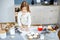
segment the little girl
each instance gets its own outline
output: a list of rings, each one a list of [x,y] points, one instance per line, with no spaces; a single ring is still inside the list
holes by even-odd
[[[30,28],[31,22],[31,17],[29,7],[28,3],[25,1],[23,1],[20,7],[20,12],[18,14],[18,25],[20,26],[19,29],[20,30],[25,30],[26,29],[27,30],[29,26]]]

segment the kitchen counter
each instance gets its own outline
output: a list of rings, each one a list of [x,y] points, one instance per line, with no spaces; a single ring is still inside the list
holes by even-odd
[[[24,40],[23,36],[25,35],[22,36],[21,34],[17,33],[14,35],[16,37],[12,38],[8,33],[7,36],[5,39],[0,39],[1,40]],[[56,32],[52,32],[48,34],[46,34],[45,39],[48,40],[58,40],[58,36],[56,34],[57,30]],[[31,28],[33,30],[36,28]],[[38,40],[40,40],[39,38]],[[25,38],[26,38],[26,37],[25,36]]]

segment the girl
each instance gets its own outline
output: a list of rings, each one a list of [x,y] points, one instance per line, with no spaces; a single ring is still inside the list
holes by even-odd
[[[23,1],[20,7],[20,12],[18,14],[18,25],[20,26],[19,30],[25,30],[26,29],[27,31],[28,27],[30,27],[31,23],[31,17],[29,7],[28,3],[25,1]]]

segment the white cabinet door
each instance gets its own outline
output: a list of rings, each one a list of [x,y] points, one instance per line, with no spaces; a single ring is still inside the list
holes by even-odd
[[[44,10],[45,16],[43,17],[42,15],[43,19],[42,18],[43,22],[42,24],[56,24],[58,20],[58,14],[59,16],[58,11],[58,7],[57,7],[51,6],[53,7],[47,7],[43,8],[46,10]],[[43,11],[43,10],[42,9],[42,11]]]
[[[32,20],[32,24],[53,24],[57,23],[58,19],[59,11],[59,7],[57,6],[34,6],[30,8],[31,10]]]

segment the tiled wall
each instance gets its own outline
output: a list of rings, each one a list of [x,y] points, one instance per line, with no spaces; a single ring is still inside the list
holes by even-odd
[[[13,0],[15,1],[15,5],[17,5],[21,4],[22,1],[25,1],[23,0]],[[30,5],[31,3],[31,1],[33,0],[26,0]],[[34,0],[35,5],[36,4],[36,0]],[[41,0],[41,2],[43,1],[45,0]],[[49,1],[51,0],[46,0]],[[56,1],[58,0],[53,0]]]
[[[23,1],[25,0],[14,0],[16,5],[22,4],[20,3]],[[31,3],[31,1],[33,0],[26,0],[30,5]],[[33,1],[36,3],[36,0]]]

